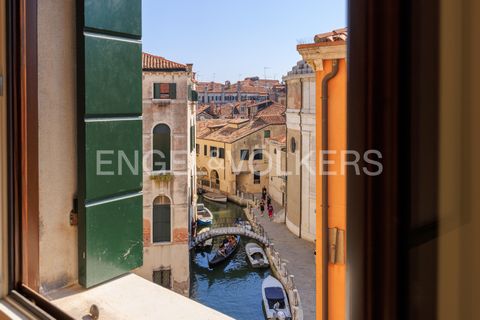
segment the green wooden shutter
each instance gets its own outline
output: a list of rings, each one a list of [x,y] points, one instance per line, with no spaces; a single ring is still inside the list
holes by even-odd
[[[161,94],[160,91],[160,83],[154,83],[154,94],[153,98],[156,99],[160,99]]]
[[[170,88],[169,86],[169,91],[170,99],[176,99],[177,95],[176,94],[176,83],[171,83],[169,84]]]
[[[170,164],[171,160],[171,133],[170,129],[167,125],[163,124],[159,124],[154,128],[153,133],[153,144],[152,142],[153,150],[153,161],[152,165],[153,171],[169,171],[171,168]]]
[[[190,152],[193,152],[195,144],[195,126],[192,125],[190,128]]]
[[[188,100],[191,101],[192,101],[192,86],[190,85],[188,85]]]
[[[79,256],[79,283],[87,288],[116,277],[142,265],[143,255],[142,140],[142,117],[141,20],[141,0],[121,0],[113,1],[81,0],[78,15],[78,64],[77,68],[78,120],[78,186],[79,220],[78,224]]]
[[[153,212],[153,243],[162,242],[171,242],[171,205],[161,204],[163,205],[154,205]]]

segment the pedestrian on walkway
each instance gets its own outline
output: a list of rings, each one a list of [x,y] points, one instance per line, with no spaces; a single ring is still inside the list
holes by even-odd
[[[259,205],[260,207],[261,216],[263,217],[265,208],[265,205],[263,200],[261,200]]]
[[[265,201],[266,199],[267,194],[267,190],[265,186],[262,188],[262,200]]]
[[[272,203],[271,198],[268,194],[267,196],[267,206],[270,206]]]
[[[273,218],[273,207],[270,203],[270,205],[268,205],[268,214],[271,221]]]

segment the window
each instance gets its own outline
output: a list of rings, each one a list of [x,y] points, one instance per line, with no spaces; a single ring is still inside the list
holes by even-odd
[[[176,84],[174,83],[154,83],[153,98],[154,99],[176,99]]]
[[[264,138],[270,138],[271,132],[270,130],[265,130],[264,133]]]
[[[168,171],[172,168],[170,167],[171,145],[171,137],[170,128],[165,124],[159,124],[153,128],[153,139],[152,143],[153,147],[153,154],[152,161],[153,159],[152,171]]]
[[[198,144],[196,144],[196,149],[195,147],[196,151],[197,156],[198,155],[200,151],[200,145]]]
[[[198,92],[192,89],[192,85],[188,85],[188,100],[193,101],[198,101]]]
[[[223,148],[219,148],[219,153],[218,157],[222,159],[226,158],[225,157],[225,149]]]
[[[207,147],[208,149],[207,145],[204,145],[204,156],[207,156]]]
[[[240,160],[248,160],[249,158],[249,150],[243,149],[244,150],[240,150]]]
[[[261,149],[254,149],[253,160],[262,160],[263,158],[263,150]]]
[[[290,146],[292,154],[293,153],[295,153],[296,149],[296,141],[294,137],[293,138],[292,136]]]
[[[213,157],[217,157],[217,147],[215,147],[211,146],[210,149],[210,156]]]
[[[153,243],[171,242],[171,207],[169,198],[165,196],[158,196],[153,203],[153,213],[152,222],[153,228],[152,227],[153,236],[152,234]]]
[[[171,282],[171,269],[165,269],[161,270],[153,271],[153,282],[168,289],[172,289]]]
[[[255,171],[253,175],[254,184],[260,184],[260,171]]]

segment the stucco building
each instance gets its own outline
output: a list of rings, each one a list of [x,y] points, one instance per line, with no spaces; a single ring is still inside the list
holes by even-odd
[[[143,182],[143,213],[144,254],[143,265],[135,272],[140,276],[184,295],[189,295],[189,248],[188,244],[192,215],[195,205],[196,190],[195,177],[195,136],[194,132],[196,103],[195,80],[191,65],[180,64],[161,57],[143,53],[143,157],[144,161]]]
[[[316,106],[316,137],[323,137],[317,143],[316,151],[317,155],[316,186],[319,195],[316,200],[317,216],[316,245],[316,288],[323,288],[318,290],[316,298],[317,314],[322,314],[327,307],[329,316],[334,319],[346,319],[346,313],[346,222],[347,179],[341,158],[343,150],[347,150],[347,141],[346,137],[347,129],[347,29],[339,29],[331,32],[315,35],[314,43],[298,45],[297,49],[307,63],[311,66],[315,73],[316,92],[315,96]],[[323,278],[328,279],[324,287]],[[322,162],[322,158],[329,161],[329,163]],[[328,150],[329,154],[324,153]]]
[[[286,113],[287,141],[286,164],[289,174],[286,184],[287,193],[286,210],[286,225],[292,232],[300,237],[310,241],[314,241],[316,232],[316,212],[315,203],[316,199],[315,176],[315,148],[316,142],[315,125],[316,107],[315,96],[316,92],[315,83],[315,74],[313,70],[305,61],[301,60],[283,78],[287,87],[287,109]]]
[[[234,194],[238,192],[259,193],[263,187],[268,187],[270,167],[267,141],[271,137],[285,135],[285,107],[278,104],[273,104],[260,111],[252,119],[218,119],[197,121],[197,162],[198,182],[204,189],[210,189],[227,194]]]

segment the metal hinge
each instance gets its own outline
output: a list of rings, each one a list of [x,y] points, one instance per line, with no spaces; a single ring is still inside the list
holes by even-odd
[[[329,263],[336,264],[345,264],[345,231],[337,228],[328,228],[328,235],[329,257]]]
[[[70,213],[69,218],[71,227],[72,226],[77,226],[78,224],[78,198],[74,198],[73,201],[73,208]]]

